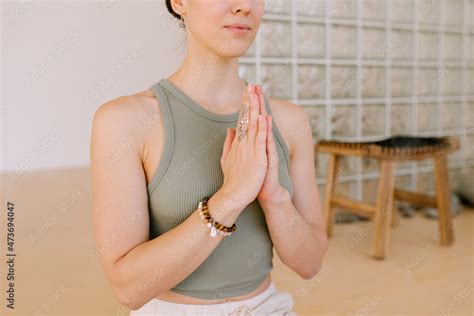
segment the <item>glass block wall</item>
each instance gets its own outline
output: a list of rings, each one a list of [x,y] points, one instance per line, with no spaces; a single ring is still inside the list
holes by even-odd
[[[265,15],[255,42],[240,60],[240,75],[249,81],[261,83],[268,96],[287,99],[304,107],[310,116],[315,143],[321,139],[332,139],[356,141],[378,139],[400,133],[425,136],[455,135],[461,138],[461,150],[449,156],[451,185],[455,190],[460,173],[474,173],[474,0],[265,0]],[[378,166],[376,161],[358,158],[345,158],[342,163],[343,174],[337,191],[373,203],[377,186]],[[433,165],[430,161],[397,163],[396,187],[434,193]],[[328,155],[318,154],[316,158],[318,184],[322,195]]]

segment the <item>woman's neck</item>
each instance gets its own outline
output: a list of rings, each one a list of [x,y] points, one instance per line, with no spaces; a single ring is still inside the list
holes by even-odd
[[[188,53],[184,59],[183,63],[179,69],[167,79],[173,83],[192,99],[204,107],[214,112],[225,113],[232,113],[237,112],[240,108],[243,93],[246,87],[244,82],[240,77],[238,73],[238,58],[223,58],[214,54],[197,54],[191,55]]]

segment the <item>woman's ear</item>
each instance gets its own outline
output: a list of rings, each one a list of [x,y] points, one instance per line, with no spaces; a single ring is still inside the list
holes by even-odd
[[[178,14],[182,16],[186,13],[188,6],[188,0],[170,0],[170,3],[173,10]]]

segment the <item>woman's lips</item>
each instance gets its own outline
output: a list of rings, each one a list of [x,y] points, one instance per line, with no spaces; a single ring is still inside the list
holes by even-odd
[[[244,35],[251,31],[249,30],[251,29],[240,27],[225,26],[225,28],[234,34],[240,35]]]

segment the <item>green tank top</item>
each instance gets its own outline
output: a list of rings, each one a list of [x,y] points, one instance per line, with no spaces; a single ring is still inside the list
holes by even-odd
[[[164,150],[160,162],[147,187],[150,222],[150,239],[157,237],[180,224],[196,210],[201,199],[206,196],[211,196],[220,189],[223,183],[223,175],[220,163],[227,128],[236,128],[239,112],[225,115],[213,113],[196,103],[168,79],[164,78],[150,87],[158,101],[162,115],[165,134]],[[236,221],[237,230],[231,235],[223,239],[206,260],[195,271],[170,290],[179,293],[201,299],[218,299],[244,295],[258,288],[272,269],[273,246],[261,206],[256,199],[243,210]],[[273,128],[279,154],[279,173],[281,185],[293,195],[293,189],[288,169],[289,163],[289,151],[275,122]],[[271,114],[271,109],[265,96],[266,113]]]

